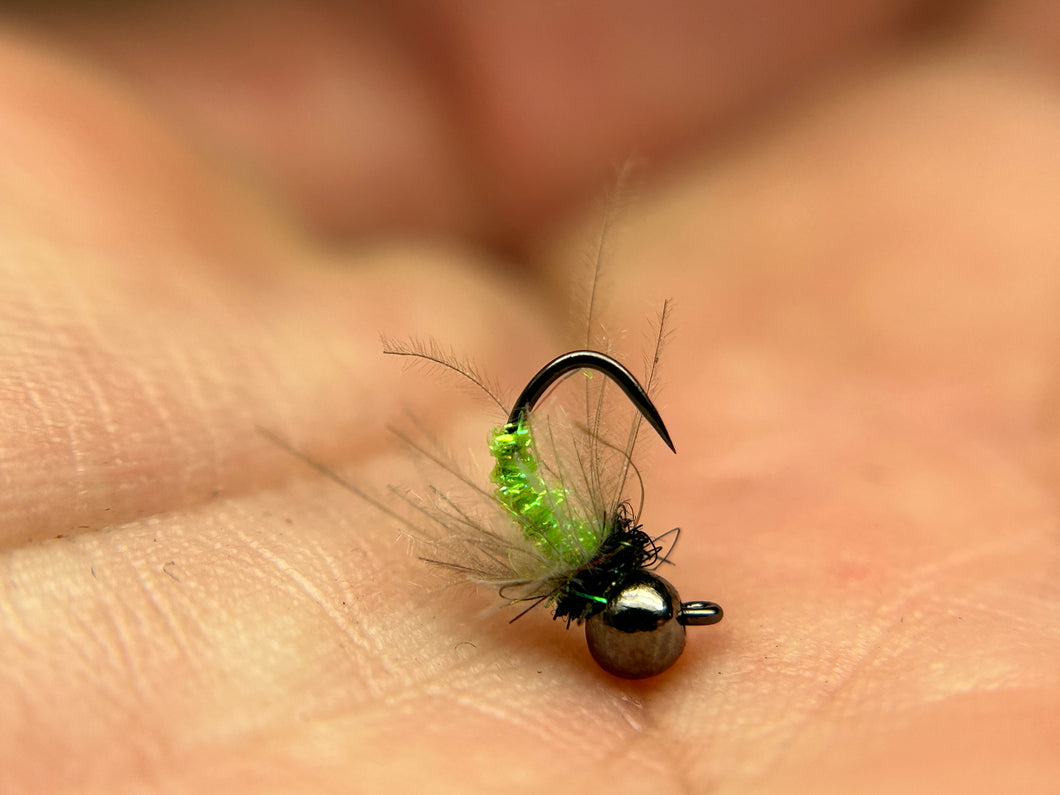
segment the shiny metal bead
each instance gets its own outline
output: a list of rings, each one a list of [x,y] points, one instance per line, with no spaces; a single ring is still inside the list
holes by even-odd
[[[681,603],[676,590],[668,581],[649,571],[641,571],[628,578],[622,590],[611,599],[604,610],[586,621],[586,638],[590,652],[598,664],[609,673],[628,679],[646,678],[661,673],[671,667],[681,654],[685,644],[685,625],[699,626],[717,623],[724,616],[721,607],[715,603],[703,601]]]
[[[665,579],[643,570],[630,577],[621,591],[609,601],[605,609],[587,620],[585,632],[589,650],[596,662],[608,672],[623,678],[636,679],[653,676],[669,668],[678,659],[685,646],[685,628],[676,618],[681,605],[676,590]]]

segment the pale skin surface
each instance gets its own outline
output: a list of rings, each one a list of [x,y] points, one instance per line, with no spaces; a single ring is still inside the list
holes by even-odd
[[[487,95],[475,144],[453,145],[467,129],[435,114],[445,101],[402,110],[434,159],[425,205],[397,201],[425,165],[414,158],[377,183],[344,170],[349,152],[316,150],[300,175],[297,149],[251,145],[215,120],[237,106],[264,139],[286,119],[259,96],[186,99],[159,75],[203,68],[148,24],[136,42],[157,57],[153,72],[74,19],[54,28],[116,71],[94,73],[17,31],[0,37],[0,351],[0,791],[161,791],[700,792],[1044,792],[1060,776],[1060,546],[1058,542],[1060,279],[1060,104],[1050,23],[1031,7],[1009,4],[917,46],[884,36],[875,50],[745,126],[724,149],[707,141],[727,106],[707,90],[700,114],[610,110],[581,145],[561,155],[554,129],[497,121],[526,137],[489,146]],[[423,568],[396,526],[260,438],[254,426],[268,426],[371,490],[423,477],[384,430],[410,410],[456,449],[481,446],[494,413],[446,380],[379,356],[378,334],[431,335],[474,357],[513,391],[562,345],[569,300],[553,288],[592,238],[596,224],[571,209],[546,212],[606,170],[640,136],[670,157],[674,176],[649,189],[624,220],[608,282],[610,306],[636,363],[642,328],[666,295],[678,299],[659,403],[680,455],[646,438],[649,531],[685,528],[668,575],[686,599],[715,599],[727,609],[723,624],[690,632],[687,653],[668,675],[636,684],[611,678],[593,666],[580,637],[536,613],[509,627],[488,593],[445,588]],[[517,242],[539,253],[518,269],[414,234],[424,228]],[[232,169],[202,149],[233,150],[290,152]],[[519,51],[515,23],[485,35],[487,56]],[[385,95],[394,73],[366,71],[348,77]],[[542,94],[563,97],[562,73],[540,69]],[[339,187],[325,198],[300,191],[330,173]],[[555,161],[580,168],[584,183],[536,166]],[[367,180],[358,200],[343,198],[343,177]],[[159,107],[180,107],[199,141]],[[347,230],[356,245],[346,248],[320,229]],[[509,96],[503,76],[479,89]],[[393,200],[380,215],[361,194]],[[858,36],[839,23],[831,44]],[[654,118],[686,133],[650,131]],[[682,109],[692,100],[668,83]]]

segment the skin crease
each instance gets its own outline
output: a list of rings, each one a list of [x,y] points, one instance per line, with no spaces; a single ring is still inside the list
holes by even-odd
[[[684,528],[667,575],[686,599],[714,599],[727,609],[724,623],[690,631],[687,652],[670,673],[641,683],[615,680],[594,667],[581,639],[537,611],[510,628],[488,592],[446,587],[417,560],[397,526],[261,438],[254,426],[270,427],[371,492],[425,479],[384,428],[407,423],[406,407],[453,449],[482,453],[494,412],[445,379],[379,356],[378,334],[431,336],[469,355],[513,392],[565,343],[568,274],[599,226],[551,171],[509,167],[503,194],[561,207],[550,227],[513,221],[522,208],[485,181],[497,153],[477,155],[462,133],[503,108],[504,74],[459,105],[463,118],[438,118],[443,88],[425,79],[396,119],[424,116],[433,158],[426,184],[452,208],[348,218],[307,198],[250,156],[233,167],[239,136],[218,129],[157,79],[183,63],[160,35],[157,66],[147,75],[83,19],[54,17],[0,34],[0,336],[0,638],[0,791],[429,791],[1046,792],[1060,770],[1060,560],[1057,495],[1060,386],[1058,374],[1060,111],[1051,9],[1011,5],[941,22],[930,38],[886,34],[888,14],[834,34],[854,51],[869,27],[881,33],[837,69],[823,55],[783,99],[733,78],[755,100],[724,139],[720,120],[735,109],[707,93],[702,114],[666,116],[653,137],[636,106],[604,117],[628,135],[585,134],[620,148],[645,135],[671,165],[624,215],[609,248],[606,314],[627,331],[622,359],[638,364],[642,333],[666,296],[677,300],[659,402],[679,455],[645,437],[646,529]],[[504,35],[521,52],[517,17],[469,34],[461,46],[499,58]],[[387,58],[347,77],[362,88],[417,80],[416,65],[387,72]],[[585,174],[602,174],[615,155],[603,145],[563,155]],[[255,94],[239,106],[265,131],[286,121]],[[537,141],[530,163],[550,159],[531,122],[524,142],[505,138],[510,162]],[[481,238],[531,253],[518,267],[480,253]],[[439,12],[455,31],[468,28],[457,3]],[[562,71],[542,70],[546,88],[563,99]],[[416,156],[391,182],[415,184]],[[139,21],[144,50],[163,26]],[[353,246],[319,230],[357,230]],[[240,94],[197,101],[237,105]],[[449,230],[446,244],[419,232]]]

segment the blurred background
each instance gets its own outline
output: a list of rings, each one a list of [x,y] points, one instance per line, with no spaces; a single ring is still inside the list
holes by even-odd
[[[87,69],[109,72],[215,154],[295,208],[310,228],[338,239],[399,232],[443,234],[517,250],[542,229],[610,184],[617,165],[634,155],[663,171],[676,168],[690,152],[717,151],[780,118],[785,106],[884,62],[896,52],[982,37],[1052,68],[1060,62],[1060,8],[1043,0],[1005,3],[914,0],[706,3],[671,0],[646,4],[629,0],[477,2],[473,0],[402,0],[380,3],[227,0],[222,2],[5,3],[2,11],[16,30],[63,47]]]

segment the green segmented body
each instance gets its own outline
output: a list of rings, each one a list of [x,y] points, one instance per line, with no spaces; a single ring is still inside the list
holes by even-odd
[[[497,460],[489,479],[496,485],[495,496],[519,524],[526,539],[532,542],[543,556],[558,563],[574,566],[584,565],[590,555],[598,549],[603,539],[605,529],[600,525],[577,520],[568,506],[568,489],[551,486],[540,473],[540,466],[531,432],[524,421],[493,429],[489,445],[490,453]]]

